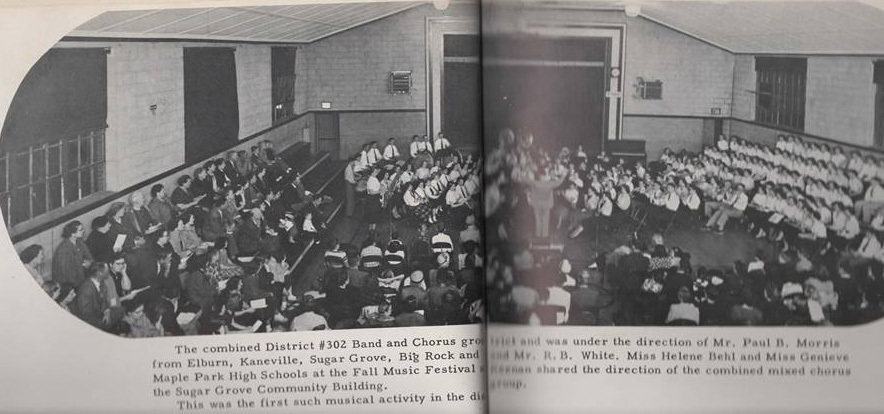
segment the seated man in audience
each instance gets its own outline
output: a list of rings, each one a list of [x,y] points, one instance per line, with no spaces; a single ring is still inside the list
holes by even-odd
[[[862,222],[869,223],[876,214],[884,208],[884,185],[882,185],[882,180],[876,178],[871,180],[870,184],[864,195],[863,199],[855,204],[855,211],[859,218]]]
[[[148,209],[154,220],[161,224],[167,229],[172,225],[172,219],[176,207],[167,199],[165,188],[162,184],[156,184],[150,189],[151,199],[148,205]]]
[[[109,277],[108,268],[106,263],[97,262],[90,265],[86,273],[86,277],[80,284],[77,290],[76,302],[77,316],[87,323],[97,328],[107,331],[112,330],[121,318],[123,313],[119,303],[115,304],[110,303],[115,297],[116,292],[108,289],[107,281]]]
[[[748,197],[742,184],[737,184],[734,190],[729,194],[723,203],[719,204],[718,208],[710,217],[706,224],[706,228],[712,229],[714,227],[719,233],[723,233],[726,224],[730,218],[738,218],[742,216],[748,205]]]

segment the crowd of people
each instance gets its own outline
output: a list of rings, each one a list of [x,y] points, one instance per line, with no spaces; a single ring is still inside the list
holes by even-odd
[[[498,239],[487,244],[497,248],[488,252],[489,308],[492,320],[517,323],[558,324],[808,325],[855,324],[877,319],[884,314],[884,252],[881,241],[884,224],[884,161],[874,156],[845,152],[840,146],[804,142],[799,136],[780,136],[774,147],[735,137],[720,137],[700,153],[665,151],[657,162],[628,164],[623,160],[612,161],[603,153],[590,158],[581,148],[551,152],[537,144],[529,133],[517,135],[507,129],[488,152],[486,202],[488,237]],[[687,231],[745,232],[758,239],[758,250],[739,261],[693,269],[690,252],[664,244],[664,234],[675,225]],[[589,242],[579,238],[588,227],[617,247],[592,252],[593,259],[578,263],[555,250],[535,248],[557,240],[589,250]]]
[[[423,180],[402,178],[416,162],[413,157],[383,157],[387,162],[349,163],[345,176],[348,183],[347,213],[352,216],[355,200],[349,198],[350,183],[365,190],[366,216],[372,224],[361,249],[338,241],[326,224],[338,203],[327,195],[315,194],[305,188],[300,175],[277,156],[270,142],[265,140],[247,151],[228,151],[224,158],[207,161],[190,175],[181,175],[170,192],[161,183],[151,187],[149,200],[140,190],[130,193],[126,202],[111,202],[105,213],[92,220],[88,233],[85,224],[74,220],[63,226],[61,242],[54,248],[49,269],[44,269],[44,246],[29,245],[20,252],[20,258],[39,285],[61,306],[89,324],[115,335],[137,337],[335,329],[367,327],[465,323],[481,318],[481,285],[469,278],[481,271],[478,227],[472,210],[479,195],[477,161],[450,150],[420,152],[433,166],[442,165]],[[398,207],[398,221],[410,220],[418,211],[392,199],[437,180],[448,172],[446,187],[458,188],[468,197],[463,203],[443,202],[440,210],[437,197],[423,196],[436,217],[434,228],[422,224],[413,247],[406,248],[394,230],[389,240],[382,240],[375,228],[382,215]],[[325,246],[323,269],[317,275],[293,271],[294,262],[310,246]],[[462,232],[447,247],[437,243],[448,224],[463,223]]]
[[[471,154],[455,151],[446,137],[441,133],[431,141],[427,136],[413,136],[407,156],[403,156],[391,138],[382,150],[375,141],[365,144],[360,152],[352,156],[344,172],[346,184],[346,217],[355,217],[356,205],[361,201],[364,214],[360,217],[368,225],[368,236],[357,245],[330,240],[325,256],[330,268],[359,267],[363,276],[348,279],[351,285],[368,286],[373,298],[367,301],[370,311],[364,310],[360,319],[367,319],[370,326],[404,326],[458,324],[480,322],[484,317],[484,292],[481,225],[477,218],[481,218],[481,160]],[[417,232],[409,246],[399,234],[406,229]],[[390,229],[382,235],[378,226],[386,223]],[[346,283],[347,277],[339,277],[341,283]]]

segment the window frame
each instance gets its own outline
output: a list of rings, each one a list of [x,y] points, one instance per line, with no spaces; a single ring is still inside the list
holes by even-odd
[[[271,101],[272,123],[275,125],[292,118],[296,116],[295,107],[296,100],[297,62],[297,47],[276,47],[271,47]],[[280,63],[275,62],[279,53],[291,53],[290,58]],[[290,59],[292,63],[291,72],[281,69],[280,65]],[[283,75],[279,72],[285,72]]]
[[[807,58],[755,56],[756,93],[754,121],[759,123],[799,132],[803,132],[805,127],[806,104],[807,68]]]
[[[85,130],[49,141],[42,142],[17,151],[0,153],[0,199],[3,217],[7,224],[11,228],[52,213],[78,201],[106,190],[106,126]],[[27,158],[27,177],[13,177],[13,159]],[[16,204],[21,196],[27,197],[27,207]],[[75,161],[69,154],[76,154]],[[35,160],[43,166],[35,166]]]

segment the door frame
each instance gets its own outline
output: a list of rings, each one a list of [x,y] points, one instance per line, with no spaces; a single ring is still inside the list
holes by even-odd
[[[448,17],[427,17],[425,29],[427,42],[425,62],[428,80],[427,84],[426,113],[426,134],[433,137],[442,130],[442,97],[444,73],[444,35],[453,34],[480,35],[479,21],[475,19]]]
[[[607,38],[610,43],[609,55],[606,64],[606,73],[607,79],[605,91],[605,98],[607,105],[604,112],[607,119],[605,124],[606,138],[602,142],[602,150],[606,147],[605,141],[622,139],[623,113],[623,88],[625,72],[624,72],[626,48],[626,23],[618,23],[568,22],[567,27],[563,27],[563,22],[554,20],[532,20],[523,22],[511,31],[506,31],[505,34],[530,34],[554,39],[563,37],[578,38],[582,37],[597,38]],[[615,77],[611,75],[614,69],[619,70],[619,76]]]
[[[313,122],[315,126],[315,140],[316,146],[315,151],[318,152],[323,150],[321,143],[321,141],[335,141],[335,145],[330,151],[330,155],[332,159],[340,159],[341,145],[340,122],[340,113],[336,111],[320,111],[315,113]],[[337,132],[335,139],[321,139],[319,121],[316,119],[320,117],[325,117],[334,118],[335,122],[335,128]]]

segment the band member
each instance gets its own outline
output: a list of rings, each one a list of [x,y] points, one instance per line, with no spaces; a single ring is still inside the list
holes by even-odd
[[[395,163],[399,160],[401,156],[398,148],[395,143],[395,138],[389,138],[388,142],[383,151],[383,159],[388,162]]]
[[[433,151],[437,159],[446,158],[449,154],[451,145],[448,139],[444,136],[442,132],[439,132],[437,136],[433,141],[432,146]]]

